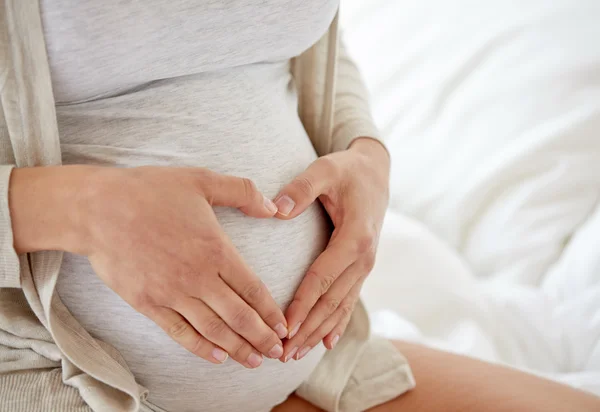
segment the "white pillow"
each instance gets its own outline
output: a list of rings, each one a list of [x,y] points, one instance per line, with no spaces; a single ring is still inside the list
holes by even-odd
[[[591,212],[600,196],[600,2],[596,0],[543,0],[511,1],[427,0],[423,1],[389,0],[372,1],[346,0],[342,3],[342,20],[349,49],[359,63],[371,91],[375,118],[386,135],[393,158],[392,185],[392,208],[416,217],[461,252],[476,273],[528,284],[538,284],[551,263],[556,261],[568,239]]]

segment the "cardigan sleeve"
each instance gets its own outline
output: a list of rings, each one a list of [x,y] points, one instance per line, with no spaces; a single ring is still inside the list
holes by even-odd
[[[374,123],[369,106],[368,92],[358,69],[341,40],[333,40],[341,37],[337,31],[337,19],[330,30],[314,45],[292,61],[291,69],[298,93],[298,113],[306,131],[319,157],[334,151],[345,150],[357,137],[369,137],[381,142],[380,134]],[[327,94],[330,89],[333,93],[333,111],[329,112]],[[329,73],[331,58],[334,63],[333,76]],[[336,53],[332,55],[331,42],[336,43]],[[331,116],[331,129],[323,126],[328,123],[328,115]]]
[[[6,105],[16,108],[16,100],[7,95],[6,90],[10,88],[10,74],[11,50],[8,26],[9,16],[4,8],[0,6],[0,136],[0,288],[21,288],[20,259],[14,248],[12,225],[9,207],[9,185],[12,171],[16,163],[5,117]]]
[[[8,197],[10,177],[13,167],[12,165],[0,165],[0,288],[16,288],[20,287],[20,265],[19,258],[14,248],[12,226],[10,217]]]
[[[371,114],[367,89],[356,64],[348,53],[342,39],[340,39],[338,54],[335,94],[335,100],[331,148],[333,152],[346,149],[357,137],[368,137],[382,142],[380,133],[375,124]]]

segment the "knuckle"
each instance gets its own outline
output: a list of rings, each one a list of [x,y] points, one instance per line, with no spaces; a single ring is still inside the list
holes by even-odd
[[[172,324],[169,328],[167,332],[169,336],[176,340],[177,340],[185,336],[189,332],[191,327],[188,322],[182,319]]]
[[[151,310],[151,308],[155,306],[155,301],[148,292],[147,288],[143,287],[138,290],[133,294],[132,299],[132,306],[136,308],[140,312],[146,312]]]
[[[374,249],[374,246],[376,237],[374,231],[370,230],[365,230],[362,235],[357,238],[356,243],[356,252],[360,255],[366,254]]]
[[[234,316],[232,320],[232,327],[236,330],[247,330],[250,326],[253,319],[253,314],[250,308],[246,308],[240,309]]]
[[[327,298],[324,303],[328,314],[328,315],[332,314],[340,305],[341,301],[339,299],[333,298]]]
[[[191,352],[201,357],[204,353],[204,349],[203,351],[206,342],[204,340],[201,336],[197,336],[194,342],[191,347]]]
[[[363,259],[365,269],[369,272],[374,268],[376,260],[376,255],[373,251],[369,251],[371,252],[366,253]]]
[[[208,202],[212,205],[211,189],[216,186],[217,174],[207,169],[201,168],[196,169],[193,174],[194,180],[194,184],[197,191],[206,197]]]
[[[306,277],[310,278],[314,278],[317,282],[319,286],[320,290],[320,295],[324,295],[334,282],[336,278],[334,275],[328,274],[320,274],[312,270],[307,273]]]
[[[280,320],[281,312],[274,311],[270,311],[267,315],[263,316],[261,314],[261,316],[265,322],[269,325],[274,324]]]
[[[225,264],[227,260],[227,256],[226,247],[224,243],[220,241],[213,241],[210,248],[211,257],[211,261],[216,263],[217,265],[221,266]]]
[[[313,183],[306,177],[304,176],[300,176],[296,178],[295,178],[293,182],[294,187],[303,195],[307,197],[312,197],[315,191]]]
[[[310,337],[310,334],[305,331],[299,331],[297,335],[294,338],[296,341],[297,342],[301,344],[306,342]]]
[[[320,283],[322,295],[323,294],[331,287],[335,280],[335,276],[331,275],[322,275],[321,278],[321,285]]]
[[[260,338],[257,343],[257,348],[262,348],[265,350],[270,350],[273,346],[275,343],[274,335],[269,333],[267,333],[260,337]]]
[[[193,174],[198,182],[205,183],[211,183],[216,178],[216,174],[210,170],[205,168],[195,168],[193,169]]]
[[[206,322],[204,329],[204,335],[211,340],[218,338],[223,335],[227,327],[226,323],[220,318],[216,316],[209,318]]]
[[[346,318],[350,317],[353,311],[353,305],[351,304],[344,304],[339,308],[341,315],[342,319],[346,319]]]
[[[241,180],[243,187],[244,193],[244,197],[247,199],[252,199],[257,191],[257,188],[255,184],[251,179],[247,178],[241,178]]]
[[[193,284],[194,278],[192,271],[187,267],[181,264],[180,267],[176,268],[173,272],[175,276],[170,280],[176,285],[180,287],[185,291],[189,285]]]
[[[260,302],[263,298],[263,284],[259,279],[248,284],[242,289],[241,296],[245,301],[249,303],[253,303]]]
[[[347,328],[347,327],[350,322],[351,318],[351,316],[347,316],[346,318],[342,319],[342,321],[340,324],[340,328],[342,333],[344,333]]]
[[[243,360],[245,363],[246,357],[246,353],[250,351],[248,351],[248,346],[245,342],[241,341],[235,345],[231,353],[231,356],[235,359],[239,360]]]

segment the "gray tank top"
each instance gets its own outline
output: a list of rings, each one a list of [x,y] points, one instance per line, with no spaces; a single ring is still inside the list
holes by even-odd
[[[143,1],[40,0],[55,97],[64,164],[85,163],[128,167],[142,165],[198,166],[253,179],[267,196],[272,196],[317,157],[297,115],[297,99],[288,60],[311,46],[327,29],[338,7],[337,0],[151,0]],[[95,276],[86,258],[66,253],[56,291],[79,322],[93,335],[119,349],[140,384],[150,389],[149,401],[169,411],[266,411],[281,402],[307,378],[319,361],[325,349],[318,347],[302,360],[285,364],[269,359],[257,370],[246,370],[230,359],[223,365],[213,365],[189,353],[168,338],[160,328],[127,305]],[[306,270],[323,249],[329,237],[329,229],[322,210],[316,204],[294,221],[251,219],[232,209],[215,210],[222,226],[251,267],[263,279],[282,308],[289,303]]]

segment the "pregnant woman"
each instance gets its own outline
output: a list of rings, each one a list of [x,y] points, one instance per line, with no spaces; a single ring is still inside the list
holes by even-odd
[[[515,387],[485,389],[470,375],[491,370],[505,382],[538,384],[538,402],[551,392],[572,404],[592,405],[592,398],[548,382],[416,346],[368,340],[368,321],[358,299],[361,286],[373,264],[377,240],[387,202],[389,158],[370,119],[364,91],[355,67],[337,44],[337,0],[149,0],[145,2],[109,0],[1,0],[2,48],[0,135],[0,411],[267,411],[278,405],[280,411],[361,410],[378,405],[376,410],[460,410],[482,406],[471,399],[474,392],[485,402]],[[413,386],[412,374],[400,351],[406,353],[424,387],[398,397]]]
[[[378,233],[386,207],[389,158],[372,125],[355,67],[345,56],[337,57],[337,0],[149,1],[2,0],[6,33],[4,58],[13,61],[2,100],[10,141],[3,133],[3,200],[2,287],[21,287],[25,299],[41,323],[38,330],[22,320],[26,313],[8,315],[0,329],[23,339],[1,344],[15,346],[8,358],[24,347],[41,356],[11,363],[12,371],[28,370],[29,378],[19,381],[16,373],[0,387],[21,387],[21,400],[5,396],[16,410],[74,410],[86,403],[94,409],[133,410],[139,407],[170,411],[268,411],[303,385],[308,400],[318,395],[310,378],[330,348],[332,361],[349,365],[339,378],[323,368],[312,380],[338,381],[322,388],[334,399],[342,391],[366,342],[367,319],[359,317],[348,337],[341,340],[352,315],[364,278],[372,266]],[[389,343],[385,350],[395,352],[373,372],[384,374],[390,358],[407,381],[391,397],[411,387],[412,377],[403,359]],[[337,75],[336,113],[320,79]],[[38,153],[28,145],[37,123],[43,143]],[[30,130],[18,130],[14,107],[29,118]],[[2,304],[17,300],[17,289],[2,289]],[[41,112],[22,109],[28,98]],[[45,105],[41,98],[46,88],[54,101]],[[57,158],[50,161],[53,144],[60,148]],[[47,66],[48,84],[44,85],[42,68]],[[321,106],[332,115],[314,115]],[[335,121],[324,127],[322,121],[335,115]],[[59,135],[52,141],[53,121]],[[33,35],[37,23],[41,41]],[[59,255],[36,251],[64,251]]]

